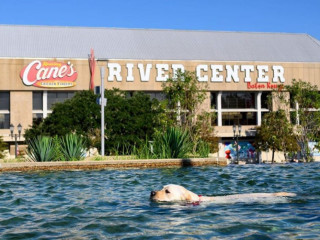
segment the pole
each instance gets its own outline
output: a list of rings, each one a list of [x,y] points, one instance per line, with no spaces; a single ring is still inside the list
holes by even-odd
[[[104,139],[105,135],[104,131],[105,126],[104,105],[104,79],[105,71],[104,67],[100,67],[101,83],[101,156],[104,156],[105,154],[105,148]]]
[[[236,145],[237,149],[237,161],[239,164],[239,147],[238,136],[240,135],[236,135],[237,147]]]
[[[17,134],[15,134],[15,158],[17,158],[18,154],[18,145],[17,138]]]

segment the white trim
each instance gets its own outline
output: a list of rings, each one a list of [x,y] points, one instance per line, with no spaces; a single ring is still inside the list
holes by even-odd
[[[257,125],[260,126],[261,124],[262,117],[261,110],[261,98],[262,92],[258,92],[256,95],[256,100],[257,116]]]
[[[258,110],[253,108],[250,108],[246,109],[221,109],[221,112],[257,112]]]
[[[46,118],[48,113],[47,104],[47,95],[48,91],[43,91],[43,118]]]
[[[217,124],[218,126],[222,126],[222,116],[221,101],[222,91],[219,91],[217,95],[216,95],[217,111]]]

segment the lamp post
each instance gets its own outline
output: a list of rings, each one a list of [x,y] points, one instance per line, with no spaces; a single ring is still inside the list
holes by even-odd
[[[18,152],[18,141],[17,143],[18,135],[20,140],[22,128],[22,125],[19,123],[17,127],[18,131],[18,134],[13,134],[14,130],[14,125],[12,124],[10,124],[10,134],[12,139],[14,135],[15,141],[15,158],[17,158]]]
[[[104,101],[105,101],[104,98],[104,79],[105,71],[104,67],[100,67],[101,83],[101,156],[104,156],[105,154],[105,147],[104,143],[105,133],[104,134],[105,126],[105,119],[104,106],[105,108]]]
[[[239,123],[238,128],[238,134],[236,130],[237,126],[235,125],[233,125],[233,128],[234,138],[236,138],[236,144],[237,158],[236,158],[238,163],[239,159],[239,144],[238,139],[240,135],[241,137],[241,126]]]

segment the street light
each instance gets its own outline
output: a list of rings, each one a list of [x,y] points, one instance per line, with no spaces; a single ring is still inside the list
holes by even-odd
[[[240,135],[241,137],[241,126],[239,123],[238,128],[238,135],[236,131],[237,126],[235,125],[233,125],[233,128],[234,138],[236,138],[236,144],[237,158],[237,162],[239,162],[239,144],[238,139]]]
[[[13,134],[14,130],[14,125],[12,124],[10,124],[10,134],[12,139],[14,135],[15,141],[15,158],[17,158],[18,152],[18,143],[17,141],[18,135],[20,140],[22,129],[22,125],[19,123],[17,127],[18,131],[18,134]]]

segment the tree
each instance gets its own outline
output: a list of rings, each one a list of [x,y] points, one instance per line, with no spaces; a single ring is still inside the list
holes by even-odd
[[[310,84],[310,83],[299,80],[299,81],[293,79],[292,84],[284,87],[284,91],[279,91],[275,93],[276,100],[280,101],[285,107],[288,111],[291,107],[290,115],[292,123],[296,124],[294,128],[296,140],[300,146],[301,152],[300,152],[303,159],[308,162],[313,160],[309,146],[309,142],[316,142],[315,148],[320,149],[319,143],[320,139],[320,131],[319,133],[320,125],[320,94],[317,87]]]
[[[270,149],[272,150],[272,163],[274,163],[274,155],[275,151],[283,151],[286,159],[287,157],[287,152],[295,152],[299,150],[299,147],[296,140],[296,135],[294,134],[293,127],[289,121],[284,110],[278,110],[265,114],[262,122],[261,126],[257,127],[257,131],[255,140],[255,144],[259,150],[263,150],[264,151]]]
[[[105,147],[106,153],[125,152],[130,153],[133,147],[147,138],[151,138],[157,128],[161,127],[160,116],[163,111],[157,100],[151,100],[149,96],[143,93],[137,93],[131,98],[126,96],[125,92],[115,89],[105,91],[105,97],[109,100],[105,109]],[[95,146],[100,149],[100,127],[101,121],[100,107],[96,102],[97,95],[90,91],[83,91],[77,93],[73,98],[68,100],[63,103],[58,103],[54,105],[53,112],[39,124],[33,125],[25,134],[25,139],[32,139],[39,135],[52,136],[64,136],[70,133],[75,133],[84,137],[89,147]]]
[[[89,145],[92,145],[95,139],[94,134],[96,129],[99,129],[100,115],[100,108],[96,101],[97,96],[91,91],[82,91],[76,93],[74,97],[62,103],[57,103],[54,105],[53,112],[45,119],[41,122],[33,125],[30,129],[26,130],[25,135],[25,139],[32,139],[40,135],[51,136],[64,136],[70,133],[75,133],[84,137]]]
[[[201,139],[210,143],[212,151],[217,151],[217,142],[214,136],[214,128],[211,124],[215,118],[215,114],[203,111],[200,108],[207,96],[206,87],[207,89],[207,84],[199,82],[195,73],[187,71],[183,72],[179,70],[174,77],[168,79],[163,85],[163,90],[167,98],[167,111],[166,111],[168,123],[174,126],[181,126],[182,129],[188,130],[191,135],[191,138],[194,144],[193,153],[196,150],[198,141]]]
[[[320,131],[319,133],[320,125],[320,96],[319,91],[316,85],[313,86],[309,83],[301,81],[302,80],[296,81],[294,78],[291,86],[286,86],[286,90],[290,93],[291,99],[290,98],[291,103],[297,103],[299,108],[295,110],[296,122],[297,124],[295,128],[296,133],[296,138],[301,148],[301,152],[302,156],[305,161],[311,161],[312,157],[308,144],[310,142],[317,142],[316,148],[320,149],[319,143],[320,139]]]
[[[107,90],[105,94],[108,100],[105,114],[106,130],[106,152],[113,153],[116,151],[126,152],[130,153],[133,147],[138,145],[147,139],[151,139],[157,129],[161,128],[161,115],[164,111],[157,99],[150,99],[149,95],[139,92],[135,93],[132,97],[126,97],[124,92],[117,90]]]

